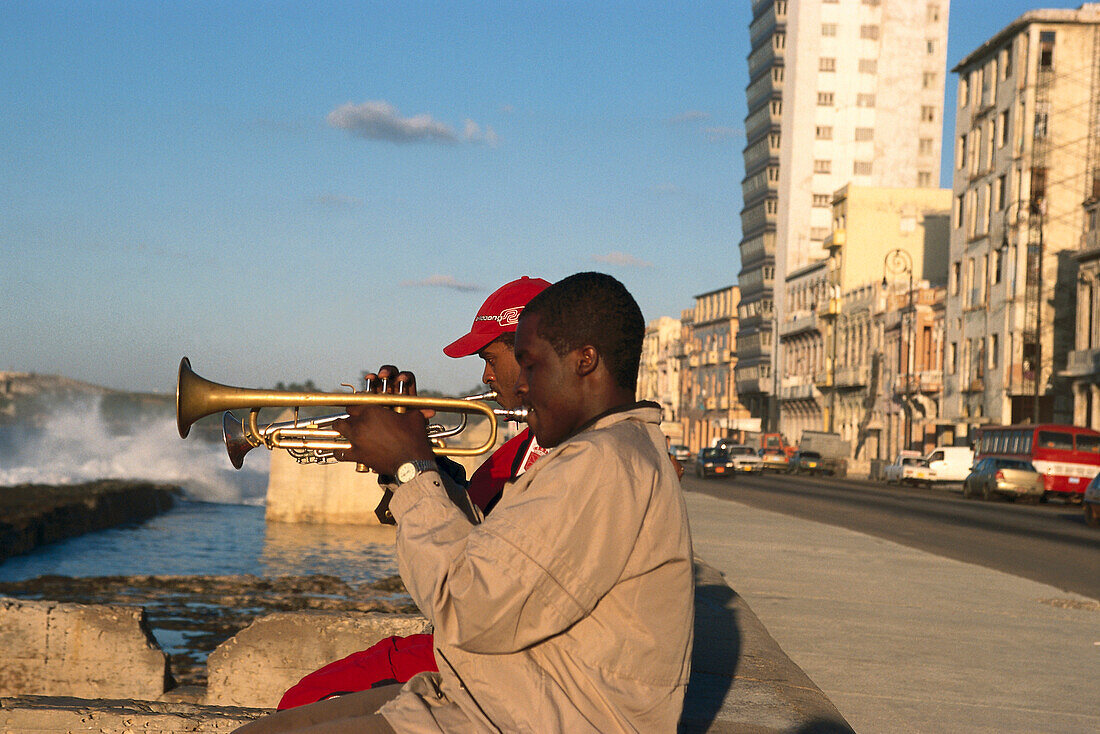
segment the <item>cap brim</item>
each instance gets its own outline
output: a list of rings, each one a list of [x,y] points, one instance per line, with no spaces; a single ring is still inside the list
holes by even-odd
[[[443,349],[444,355],[454,358],[459,358],[469,356],[475,354],[495,339],[498,333],[480,333],[471,331],[450,344]]]

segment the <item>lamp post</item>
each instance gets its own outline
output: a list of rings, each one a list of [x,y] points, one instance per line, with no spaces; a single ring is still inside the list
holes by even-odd
[[[911,409],[909,404],[910,396],[910,366],[912,358],[913,325],[913,263],[911,255],[905,250],[900,248],[895,248],[886,254],[884,261],[884,275],[882,283],[884,289],[888,286],[888,276],[904,274],[908,275],[908,295],[907,306],[910,334],[905,347],[904,365],[905,379],[905,399],[903,408],[904,414],[905,436],[902,448],[908,448],[911,441]],[[902,357],[902,341],[901,334],[904,324],[899,326],[899,370]]]

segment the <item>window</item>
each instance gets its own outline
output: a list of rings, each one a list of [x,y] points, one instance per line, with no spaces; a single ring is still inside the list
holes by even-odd
[[[1040,31],[1039,66],[1039,70],[1049,70],[1053,68],[1053,55],[1056,36],[1055,31]]]
[[[1076,437],[1076,446],[1077,450],[1092,453],[1100,453],[1100,437],[1078,434]]]
[[[837,24],[833,23],[823,23],[821,27],[821,35],[824,37],[835,37],[837,34]]]
[[[1009,125],[1009,112],[1006,108],[1000,115],[999,130],[998,148],[1002,148],[1007,144],[1009,137],[1008,131]]]
[[[961,264],[958,260],[952,264],[950,276],[950,289],[953,296],[957,296],[959,292]]]
[[[782,107],[781,100],[771,100],[769,104],[770,111],[771,115],[776,117],[781,116],[782,112]]]
[[[816,126],[815,131],[815,135],[816,139],[825,140],[831,140],[833,137],[833,128],[830,126]]]
[[[872,161],[855,161],[853,164],[853,175],[871,175],[872,171]]]
[[[824,72],[836,72],[836,59],[831,57],[821,57],[819,60],[819,71]]]
[[[875,95],[863,93],[865,94],[857,94],[857,106],[861,107],[870,108],[875,106]]]
[[[936,86],[936,83],[938,79],[938,74],[935,72],[924,72],[922,76],[922,87],[925,89],[930,89]]]
[[[860,38],[867,40],[878,40],[879,36],[879,27],[875,25],[862,25],[860,31]]]
[[[918,149],[919,153],[925,155],[932,154],[934,149],[934,142],[932,138],[920,138],[918,145]]]
[[[927,39],[926,42],[926,51],[927,55],[935,55],[937,46],[937,42],[933,39]]]
[[[873,74],[877,73],[877,59],[869,59],[865,58],[859,60],[858,67],[858,71],[861,73]]]
[[[932,174],[928,171],[919,171],[917,178],[918,187],[923,188],[928,188],[932,186]]]
[[[1011,40],[1006,46],[1003,52],[1002,67],[1002,74],[1004,79],[1008,79],[1011,75],[1011,70],[1013,58],[1013,46]]]
[[[959,85],[957,97],[959,106],[962,107],[966,105],[969,97],[969,79],[967,74],[960,74]]]
[[[873,128],[857,127],[854,132],[854,137],[855,141],[864,142],[873,140],[874,136],[874,132]]]
[[[814,161],[814,173],[828,174],[831,173],[831,161],[819,159]]]
[[[940,22],[940,8],[938,4],[931,3],[927,5],[927,22],[932,23]]]
[[[834,102],[834,92],[817,92],[817,104],[820,106],[832,106]]]
[[[1064,450],[1073,450],[1073,434],[1055,431],[1038,431],[1038,443],[1041,448]]]
[[[827,194],[813,194],[812,201],[813,207],[824,207],[826,208],[831,206],[831,196]]]
[[[1003,251],[1000,249],[994,249],[992,253],[991,270],[992,270],[991,274],[994,284],[1000,283],[1002,279],[1003,261]]]
[[[1007,174],[1003,174],[998,177],[996,184],[996,195],[997,201],[996,210],[1001,211],[1005,209],[1007,194]]]
[[[921,107],[921,122],[935,122],[935,107],[930,105],[925,105]]]

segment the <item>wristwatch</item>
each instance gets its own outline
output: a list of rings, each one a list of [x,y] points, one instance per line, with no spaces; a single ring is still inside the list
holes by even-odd
[[[422,473],[428,471],[438,471],[437,463],[433,460],[412,460],[404,463],[399,466],[396,473],[396,482],[399,486],[411,481]]]

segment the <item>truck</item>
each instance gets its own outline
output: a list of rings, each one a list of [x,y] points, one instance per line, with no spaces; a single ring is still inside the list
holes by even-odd
[[[838,433],[820,431],[804,430],[800,439],[797,456],[792,459],[790,466],[792,472],[805,471],[842,477],[846,476],[847,464],[850,453],[850,443],[842,439]]]

